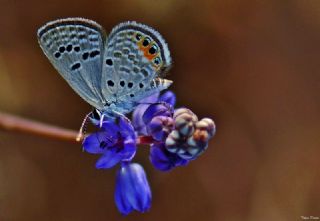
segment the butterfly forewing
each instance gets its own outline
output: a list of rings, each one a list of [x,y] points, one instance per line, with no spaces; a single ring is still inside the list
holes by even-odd
[[[51,62],[61,75],[76,92],[86,101],[96,108],[103,109],[104,101],[101,91],[102,60],[104,52],[105,33],[102,27],[96,23],[90,20],[79,18],[69,18],[67,19],[62,19],[50,22],[45,25],[38,30],[38,37],[39,43],[44,52]]]

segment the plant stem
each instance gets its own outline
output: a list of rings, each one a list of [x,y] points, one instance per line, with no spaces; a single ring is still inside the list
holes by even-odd
[[[49,137],[51,138],[75,142],[78,132],[76,131],[71,130],[51,125],[27,119],[17,116],[10,114],[0,112],[0,127],[6,130],[10,131],[14,131],[32,134],[40,136]]]
[[[73,130],[68,129],[47,124],[24,118],[10,114],[0,112],[0,128],[3,128],[4,130],[21,132],[50,138],[62,140],[74,142],[80,142],[83,138],[77,140],[78,132]],[[137,144],[150,144],[155,140],[150,136],[141,136],[137,138]]]

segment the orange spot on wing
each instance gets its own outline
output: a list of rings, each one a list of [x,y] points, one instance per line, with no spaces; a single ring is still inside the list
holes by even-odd
[[[150,62],[155,56],[156,58],[157,53],[155,54],[151,54],[150,55],[149,50],[152,44],[150,44],[146,47],[145,48],[142,44],[142,42],[138,42],[139,50],[141,50],[144,54],[145,58],[147,58]]]
[[[150,54],[149,51],[149,50],[152,45],[153,44],[150,44],[146,47],[142,45],[142,41],[138,41],[140,42],[137,42],[138,48],[139,46],[139,50],[143,52],[145,58],[147,58],[151,63],[152,61],[152,64],[155,70],[156,71],[160,70],[160,66],[162,65],[157,65],[153,64],[152,60],[159,54],[159,52],[154,54]]]

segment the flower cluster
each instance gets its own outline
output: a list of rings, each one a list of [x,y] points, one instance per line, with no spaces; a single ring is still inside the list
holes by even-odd
[[[151,191],[144,170],[141,165],[131,162],[137,150],[137,145],[142,143],[150,145],[150,154],[149,159],[155,168],[162,171],[168,171],[178,166],[183,166],[194,160],[207,149],[209,140],[215,133],[215,124],[211,119],[207,118],[199,119],[192,111],[186,108],[182,108],[174,109],[176,99],[174,94],[170,90],[161,95],[157,94],[143,100],[139,106],[134,110],[131,121],[127,118],[123,116],[112,120],[104,121],[99,131],[91,134],[84,139],[83,144],[84,150],[90,153],[103,155],[98,160],[96,164],[96,168],[101,169],[111,168],[120,162],[120,168],[117,174],[116,184],[115,199],[117,207],[122,214],[128,214],[134,210],[145,212],[150,208],[151,202]]]

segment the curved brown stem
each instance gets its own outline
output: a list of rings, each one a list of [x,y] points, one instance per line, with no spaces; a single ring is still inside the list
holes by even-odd
[[[27,119],[17,116],[10,114],[0,112],[0,127],[6,130],[14,131],[32,134],[36,135],[41,136],[70,141],[76,142],[76,138],[79,132],[71,130],[51,125]]]
[[[73,130],[63,128],[47,124],[24,118],[10,114],[0,112],[0,128],[10,131],[15,131],[19,132],[32,134],[51,138],[63,140],[67,141],[78,142],[82,141],[83,137],[79,140],[78,132]],[[141,136],[137,138],[137,144],[150,144],[155,140],[150,136]]]

